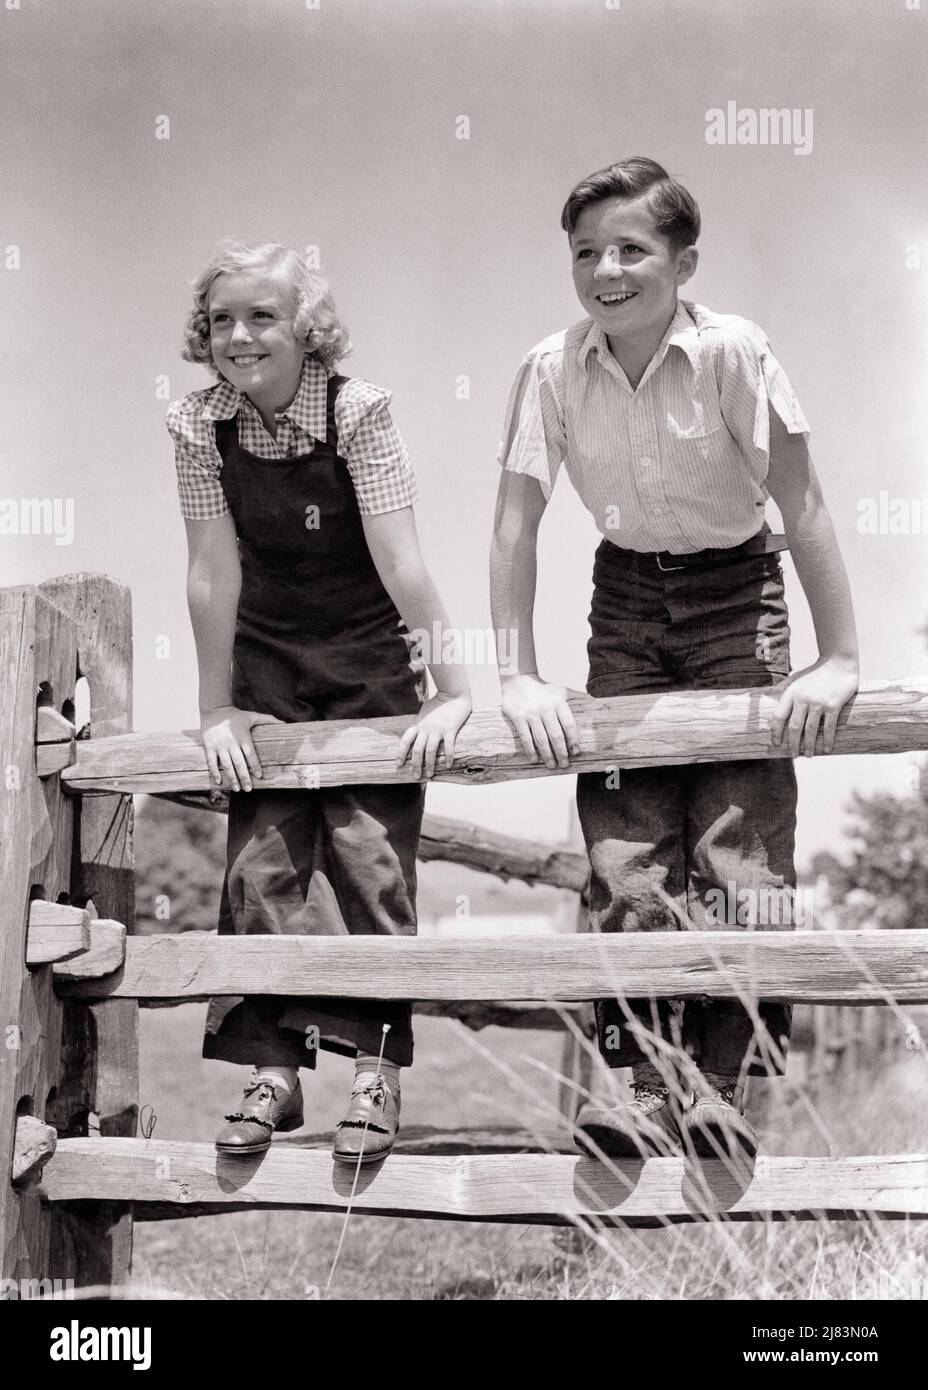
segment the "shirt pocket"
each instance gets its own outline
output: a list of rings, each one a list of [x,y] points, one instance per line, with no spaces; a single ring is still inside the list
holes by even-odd
[[[710,437],[725,427],[718,400],[702,394],[694,397],[686,396],[669,404],[666,413],[666,428],[671,440],[689,441],[702,440]]]

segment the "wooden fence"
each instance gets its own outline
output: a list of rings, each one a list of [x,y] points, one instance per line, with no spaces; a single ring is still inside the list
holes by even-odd
[[[138,1005],[256,992],[407,999],[469,1020],[549,1027],[598,998],[639,995],[789,1000],[823,1005],[928,1003],[928,932],[730,932],[478,938],[219,938],[210,934],[133,935],[132,794],[148,792],[203,804],[209,781],[198,733],[131,734],[131,628],[128,590],[105,576],[72,575],[36,587],[0,590],[0,900],[4,909],[0,970],[0,1129],[6,1176],[0,1183],[0,1243],[3,1278],[70,1277],[82,1285],[121,1282],[129,1270],[132,1221],[272,1206],[344,1211],[354,1177],[314,1138],[276,1139],[267,1155],[251,1160],[221,1158],[210,1145],[138,1139]],[[693,1170],[683,1158],[606,1166],[577,1155],[563,1126],[551,1139],[531,1134],[404,1134],[395,1154],[360,1180],[353,1208],[359,1212],[560,1224],[655,1225],[670,1221],[874,1213],[889,1218],[928,1216],[928,1155],[761,1158],[740,1180],[720,1162]],[[774,700],[767,691],[745,690],[574,701],[582,750],[569,772],[785,755],[769,743]],[[299,787],[411,780],[393,767],[397,742],[407,718],[256,728],[266,787]],[[587,872],[583,856],[428,817],[420,855],[582,892]],[[928,683],[914,680],[866,685],[841,718],[835,752],[897,753],[928,748]],[[475,783],[559,774],[526,761],[498,712],[477,711],[462,732],[454,768],[439,779]],[[74,687],[79,675],[91,684],[90,727],[74,728]]]

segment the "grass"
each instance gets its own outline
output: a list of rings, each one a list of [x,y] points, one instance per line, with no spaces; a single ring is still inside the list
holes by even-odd
[[[614,1230],[595,1237],[566,1228],[352,1216],[329,1297],[348,1300],[851,1299],[928,1297],[928,1223],[877,1220],[732,1223],[671,1226],[654,1230]],[[342,1214],[258,1211],[136,1225],[133,1280],[205,1299],[312,1299],[324,1290],[343,1224]],[[507,1125],[550,1129],[550,1105],[555,1102],[562,1039],[551,1034],[490,1029],[475,1036],[450,1021],[422,1017],[416,1021],[417,1062],[404,1076],[403,1123],[453,1127]],[[905,1052],[878,1074],[869,1072],[818,1097],[816,1107],[803,1103],[790,1077],[769,1086],[762,1133],[764,1153],[845,1155],[927,1151],[928,1056]],[[154,1107],[157,1138],[212,1140],[225,1110],[237,1101],[246,1069],[199,1058],[205,1005],[142,1011],[141,1103]],[[340,1116],[352,1073],[352,1063],[323,1053],[316,1074],[303,1073],[308,1129],[330,1131]]]

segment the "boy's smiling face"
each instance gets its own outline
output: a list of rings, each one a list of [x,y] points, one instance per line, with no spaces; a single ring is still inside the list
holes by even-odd
[[[284,279],[271,271],[254,270],[219,274],[211,289],[208,306],[211,352],[216,367],[223,377],[260,405],[270,410],[285,408],[294,397],[299,384],[306,344],[295,337],[293,326],[294,307]]]
[[[668,326],[676,309],[678,288],[694,274],[699,252],[692,246],[676,251],[656,225],[645,195],[634,199],[612,197],[583,208],[570,237],[574,285],[585,310],[606,334],[612,346],[654,343],[655,349]]]

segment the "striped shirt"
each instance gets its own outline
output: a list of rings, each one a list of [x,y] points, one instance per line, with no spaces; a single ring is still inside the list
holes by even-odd
[[[710,547],[733,547],[757,532],[763,522],[769,461],[769,404],[792,434],[810,430],[789,382],[760,327],[744,318],[717,314],[680,300],[675,316],[635,390],[611,353],[605,333],[590,318],[541,342],[524,357],[511,392],[498,460],[505,469],[538,478],[547,500],[562,462],[572,483],[603,535],[621,548],[682,554]]]
[[[326,397],[328,374],[318,359],[306,355],[299,387],[290,405],[276,416],[277,438],[271,438],[250,398],[224,380],[212,388],[195,391],[168,407],[166,425],[174,440],[178,490],[183,517],[205,521],[230,512],[220,482],[222,460],[215,441],[215,421],[238,416],[239,446],[261,458],[284,459],[312,452],[315,441],[326,440]],[[418,500],[415,479],[404,443],[388,411],[392,393],[357,377],[346,381],[336,399],[335,418],[340,456],[346,460],[362,514],[379,514],[413,505]]]

